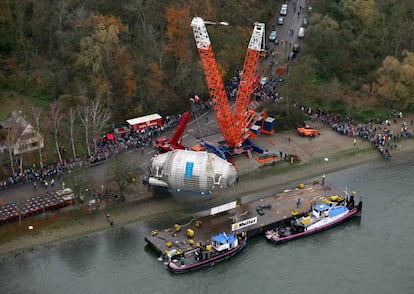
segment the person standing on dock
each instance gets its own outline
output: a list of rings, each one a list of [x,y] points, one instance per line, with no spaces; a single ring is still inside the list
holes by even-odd
[[[296,208],[299,208],[301,200],[299,197],[296,203]]]

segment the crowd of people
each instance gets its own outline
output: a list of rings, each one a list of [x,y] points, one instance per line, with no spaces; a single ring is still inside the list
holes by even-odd
[[[25,168],[22,170],[18,170],[12,175],[0,180],[0,190],[9,188],[19,184],[30,182],[33,184],[34,189],[41,187],[46,188],[54,186],[55,182],[61,179],[61,176],[69,170],[85,166],[90,166],[104,161],[121,151],[126,151],[136,149],[140,150],[151,145],[153,138],[157,137],[164,131],[175,127],[179,120],[179,115],[175,116],[168,116],[164,118],[162,127],[149,128],[141,131],[136,131],[130,130],[121,136],[116,136],[110,139],[106,134],[99,137],[97,141],[97,148],[91,154],[78,156],[76,159],[65,159],[60,162],[56,161],[49,165],[42,168],[38,167],[34,164],[30,167]]]
[[[399,142],[404,138],[408,138],[412,136],[412,130],[408,127],[408,123],[404,121],[402,112],[390,114],[390,117],[385,120],[378,118],[367,121],[365,124],[356,123],[351,117],[343,117],[336,115],[332,115],[327,112],[320,109],[312,109],[309,107],[304,106],[300,109],[306,113],[312,115],[327,126],[339,134],[370,141],[385,159],[391,159],[392,156],[390,150],[400,148]],[[413,126],[414,122],[412,118],[409,123]],[[395,129],[399,129],[398,133],[394,132]],[[354,144],[356,142],[354,138]]]

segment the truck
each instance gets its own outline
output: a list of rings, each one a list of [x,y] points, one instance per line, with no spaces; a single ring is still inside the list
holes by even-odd
[[[315,137],[318,135],[320,135],[320,131],[317,129],[313,128],[312,123],[313,122],[308,121],[304,121],[302,126],[297,127],[297,131],[300,136],[309,137]]]

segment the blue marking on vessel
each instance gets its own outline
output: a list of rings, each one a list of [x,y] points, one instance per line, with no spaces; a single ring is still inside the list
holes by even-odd
[[[343,213],[347,212],[348,210],[348,208],[344,206],[337,206],[339,207],[334,207],[330,209],[329,214],[330,217],[334,217]]]
[[[192,178],[194,165],[194,162],[186,162],[185,173],[185,177],[188,178]]]

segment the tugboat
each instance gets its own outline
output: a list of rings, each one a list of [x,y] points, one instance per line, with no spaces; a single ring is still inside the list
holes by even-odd
[[[268,240],[275,244],[277,244],[303,237],[328,229],[349,219],[356,216],[361,216],[362,207],[362,203],[361,199],[356,207],[353,194],[347,199],[341,196],[332,195],[330,200],[329,200],[313,205],[311,210],[305,215],[299,218],[295,218],[286,224],[268,231],[266,231],[265,236]]]
[[[230,258],[242,250],[246,246],[247,236],[245,232],[237,235],[231,234],[226,234],[225,232],[215,235],[211,239],[211,244],[203,245],[187,251],[183,251],[180,249],[176,249],[166,252],[167,261],[167,269],[175,274],[184,273],[208,266],[211,266],[220,261]]]

